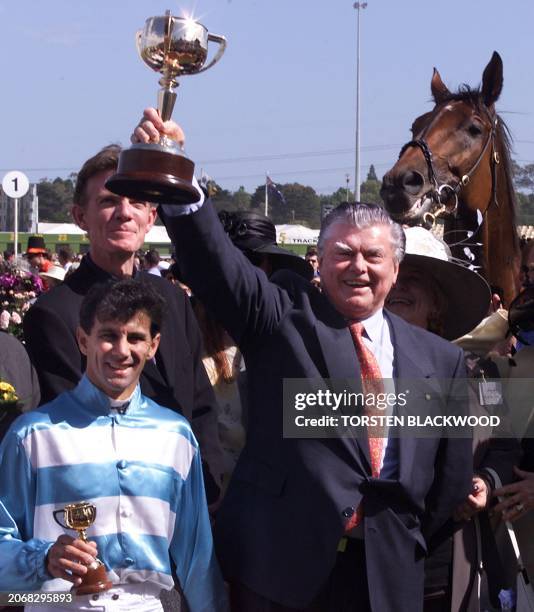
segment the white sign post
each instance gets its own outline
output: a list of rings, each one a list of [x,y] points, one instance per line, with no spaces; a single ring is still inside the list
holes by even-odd
[[[18,206],[19,198],[21,198],[27,194],[29,189],[29,181],[27,176],[21,171],[9,171],[4,177],[2,181],[2,188],[5,194],[14,201],[14,256],[16,261],[18,257]]]

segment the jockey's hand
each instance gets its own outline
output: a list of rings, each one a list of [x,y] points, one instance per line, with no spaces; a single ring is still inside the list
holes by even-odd
[[[87,567],[95,562],[97,555],[97,548],[96,543],[91,541],[85,542],[65,534],[59,536],[48,552],[46,560],[47,568],[48,572],[54,577],[63,579],[78,585],[82,582],[82,578],[87,572]]]

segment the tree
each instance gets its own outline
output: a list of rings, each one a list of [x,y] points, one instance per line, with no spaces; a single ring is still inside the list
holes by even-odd
[[[374,166],[371,163],[366,181],[361,184],[360,189],[360,200],[363,202],[379,204],[383,204],[380,195],[381,182],[378,180]]]
[[[216,185],[215,190],[211,195],[211,198],[218,213],[222,210],[231,211],[248,210],[250,207],[251,196],[242,185],[236,192],[231,192]]]
[[[68,179],[55,178],[52,182],[45,178],[40,181],[37,185],[37,193],[39,200],[39,220],[45,222],[71,222],[71,218],[70,211],[73,201],[75,175],[71,175]]]
[[[512,161],[512,169],[514,184],[516,190],[517,212],[517,221],[519,225],[531,225],[534,221],[534,164],[528,164],[524,166],[519,165],[516,161]]]
[[[243,186],[240,186],[238,190],[233,193],[233,202],[236,210],[246,210],[250,209],[251,199],[251,194],[248,193]]]
[[[296,223],[313,227],[319,227],[320,223],[320,202],[319,197],[313,188],[296,183],[279,185],[278,183],[277,188],[284,197],[285,203],[273,192],[269,193],[268,204],[269,210],[268,215],[275,224],[292,223]],[[251,199],[251,208],[255,208],[259,212],[263,214],[265,205],[265,185],[260,185],[256,189]]]

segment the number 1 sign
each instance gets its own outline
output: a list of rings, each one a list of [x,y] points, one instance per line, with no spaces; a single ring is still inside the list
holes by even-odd
[[[29,189],[29,181],[26,175],[20,171],[9,171],[4,177],[2,181],[2,188],[5,194],[14,200],[14,250],[15,260],[17,259],[18,253],[18,199],[26,195]]]

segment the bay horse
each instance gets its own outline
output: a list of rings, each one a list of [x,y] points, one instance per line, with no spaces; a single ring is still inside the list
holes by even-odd
[[[510,151],[511,145],[508,129],[494,109],[501,92],[503,81],[503,62],[495,51],[483,73],[482,84],[478,90],[463,84],[455,94],[448,90],[435,67],[431,83],[431,90],[435,106],[433,110],[417,118],[412,125],[412,140],[403,146],[397,163],[384,175],[381,194],[385,207],[397,221],[410,225],[424,225],[438,215],[444,217],[444,238],[451,248],[454,257],[461,259],[474,267],[480,267],[489,283],[501,287],[505,294],[505,303],[509,304],[518,292],[520,256],[515,213],[515,195],[512,180]]]

